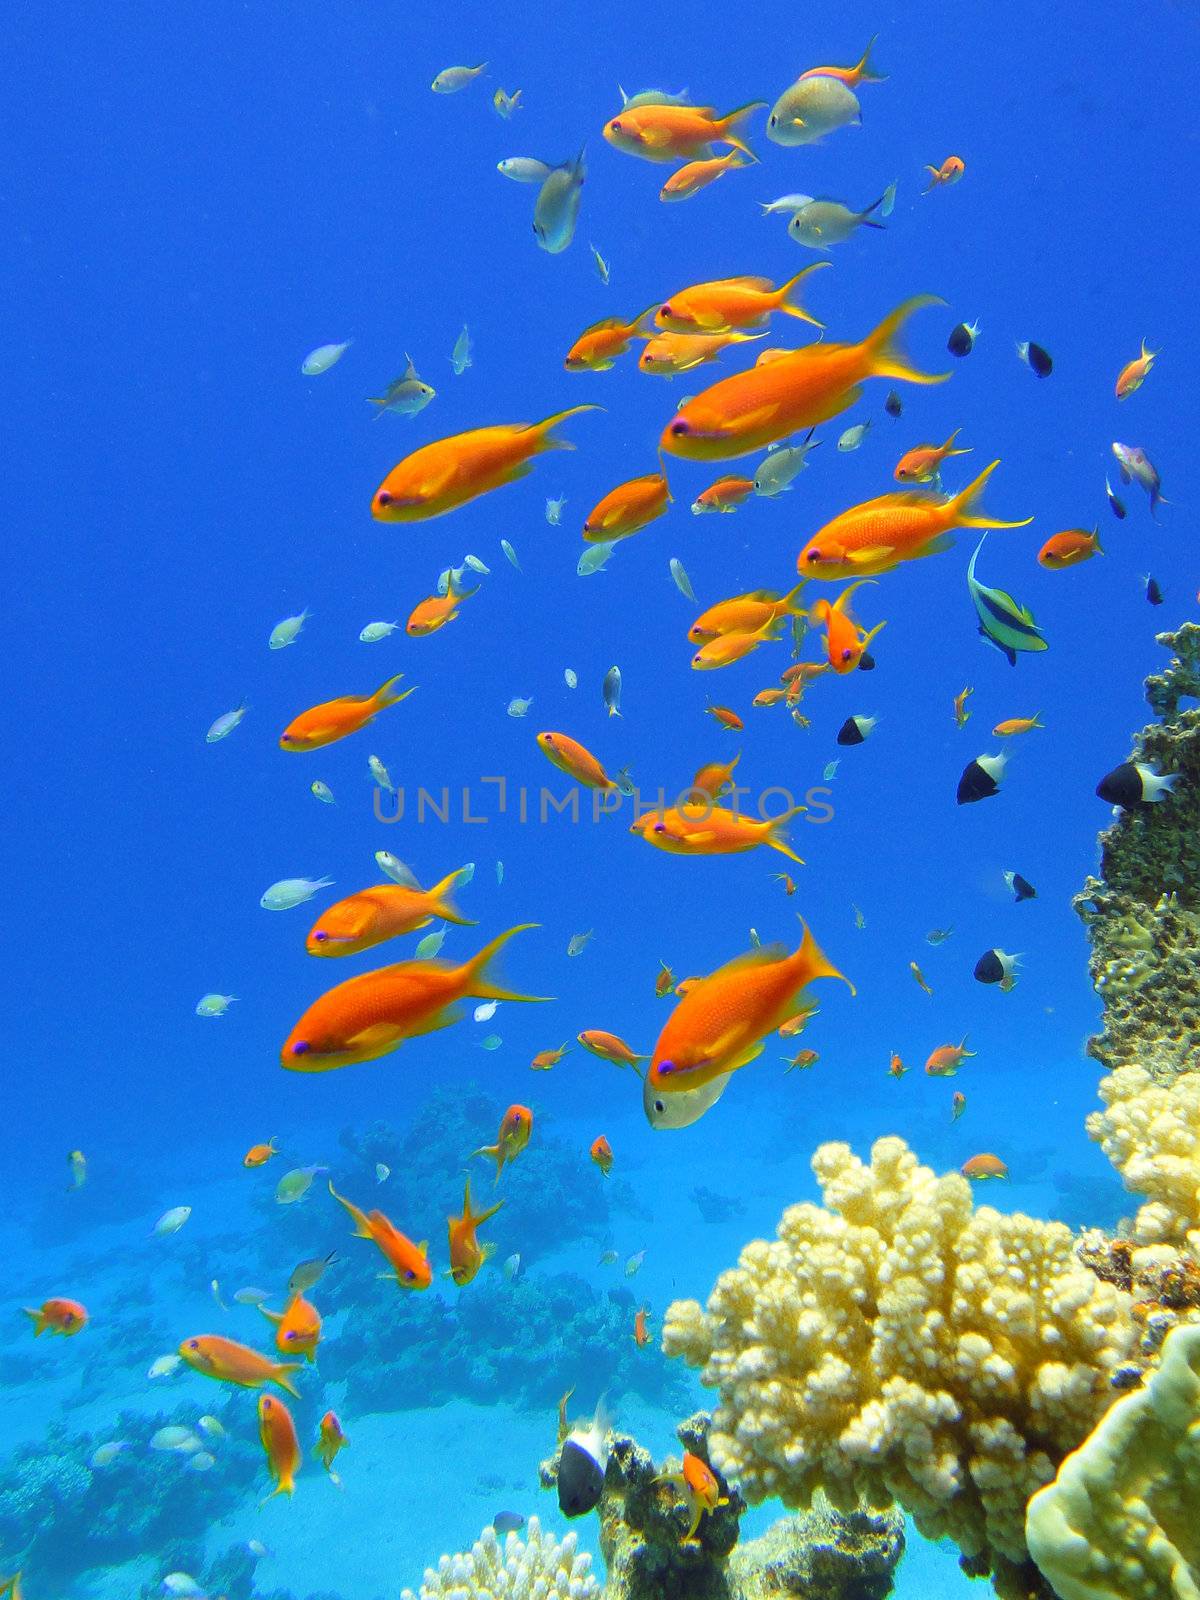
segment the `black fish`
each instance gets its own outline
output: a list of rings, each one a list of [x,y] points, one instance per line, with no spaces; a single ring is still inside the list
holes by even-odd
[[[1096,795],[1112,805],[1127,808],[1140,804],[1158,803],[1171,792],[1180,774],[1158,775],[1150,766],[1126,761],[1106,775],[1096,787]]]
[[[859,660],[857,670],[862,671],[871,671],[875,670],[876,664],[874,657],[868,652],[864,651]]]
[[[1147,600],[1152,605],[1157,606],[1163,603],[1163,594],[1157,581],[1153,576],[1147,575],[1144,579]]]
[[[902,399],[896,391],[891,390],[884,402],[884,410],[890,417],[899,418],[902,414]]]
[[[1005,881],[1014,894],[1016,902],[1032,899],[1037,897],[1036,889],[1022,876],[1014,871],[1006,871],[1004,875]]]
[[[961,775],[957,789],[956,798],[959,805],[976,802],[996,795],[999,791],[999,783],[1002,778],[1006,759],[1003,755],[992,757],[983,755],[969,763]]]
[[[836,736],[836,743],[843,746],[862,744],[876,723],[874,718],[851,716],[843,724]]]
[[[1110,509],[1118,520],[1125,520],[1127,513],[1125,505],[1112,489],[1106,477],[1106,492]]]
[[[1046,378],[1053,369],[1053,361],[1049,353],[1041,346],[1032,342],[1023,342],[1017,344],[1017,350],[1021,359],[1025,361],[1039,378]]]
[[[979,326],[977,322],[972,324],[960,323],[952,331],[947,342],[947,349],[952,355],[961,358],[970,354],[974,347],[975,342],[979,332]]]
[[[985,952],[975,964],[973,975],[976,980],[985,984],[999,984],[1012,979],[1018,958],[993,947]]]
[[[572,1430],[563,1444],[559,1456],[557,1475],[557,1490],[560,1509],[565,1517],[574,1518],[590,1513],[599,1502],[603,1488],[609,1453],[608,1436],[610,1421],[602,1398],[590,1425]]]

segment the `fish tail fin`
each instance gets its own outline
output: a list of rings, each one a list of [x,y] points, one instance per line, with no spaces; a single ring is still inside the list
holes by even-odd
[[[720,119],[717,125],[721,130],[719,138],[736,150],[749,157],[752,162],[758,159],[742,138],[735,135],[732,130],[745,120],[754,111],[765,107],[767,103],[763,101],[752,101],[732,110],[724,117]]]
[[[327,1180],[329,1192],[347,1211],[355,1222],[355,1236],[369,1239],[373,1237],[370,1230],[366,1216],[359,1208],[335,1190],[331,1180]]]
[[[469,926],[475,925],[474,919],[466,919],[448,897],[460,875],[466,869],[455,869],[427,891],[430,912],[439,919],[460,925]]]
[[[863,578],[852,583],[840,593],[832,604],[831,609],[845,615],[846,611],[846,604],[853,593],[860,587],[867,584],[874,585],[876,580],[869,578]]]
[[[807,809],[802,805],[796,805],[771,821],[766,840],[767,844],[789,859],[801,865],[807,864],[790,845],[785,832],[787,824],[796,816]]]
[[[1096,554],[1105,555],[1106,553],[1100,541],[1099,536],[1098,524],[1094,525],[1092,538],[1093,548]]]
[[[462,993],[475,998],[514,1001],[539,1001],[549,998],[529,995],[503,988],[485,976],[486,969],[504,945],[516,934],[537,927],[537,924],[521,924],[507,930],[488,942],[461,970],[461,977],[464,985]]]
[[[983,491],[990,477],[1001,462],[997,459],[987,467],[950,502],[946,510],[954,515],[951,525],[966,528],[998,529],[1015,528],[1027,525],[1033,521],[1032,517],[1015,521],[1002,521],[991,517],[983,509],[980,503]]]
[[[805,614],[810,624],[817,627],[823,624],[832,613],[835,606],[822,596],[815,603]]]
[[[273,1369],[272,1376],[275,1382],[297,1399],[301,1398],[300,1392],[290,1378],[290,1374],[301,1369],[302,1363],[277,1363]],[[290,1488],[287,1492],[291,1492]]]
[[[887,625],[886,619],[879,623],[865,634],[861,641],[862,650],[865,651],[871,643]]]
[[[472,1153],[471,1160],[484,1155],[495,1161],[496,1165],[496,1171],[494,1182],[498,1182],[504,1164],[502,1146],[498,1143],[494,1145],[482,1147]]]
[[[897,342],[898,333],[913,314],[923,307],[946,304],[940,297],[929,295],[917,295],[903,302],[890,313],[863,342],[863,349],[869,361],[868,371],[875,377],[899,379],[921,384],[931,384],[946,381],[951,373],[927,374],[914,367]]]
[[[22,1308],[25,1315],[34,1322],[34,1336],[39,1337],[47,1325],[47,1320],[44,1314],[40,1309],[30,1308]]]
[[[878,34],[872,36],[862,56],[853,69],[853,76],[856,83],[876,83],[887,81],[887,75],[878,73],[875,69],[871,59],[873,49],[878,39]]]
[[[497,1201],[480,1213],[473,1213],[472,1206],[469,1177],[465,1184],[463,1208],[464,1212],[463,1220],[473,1226],[480,1226],[496,1214],[506,1203],[503,1198]]]
[[[807,578],[801,578],[799,582],[781,598],[781,608],[787,615],[805,615],[804,608],[797,608],[795,603],[809,581]]]
[[[971,453],[971,447],[954,448],[954,443],[961,431],[961,427],[955,429],[940,448],[940,454],[947,457]]]
[[[562,422],[575,415],[605,409],[595,403],[585,403],[564,409],[549,416],[532,426],[540,436],[539,448],[543,450],[558,449],[575,449],[574,444],[569,441],[557,438],[552,430]]]
[[[399,693],[396,688],[404,674],[397,674],[384,682],[377,690],[372,698],[377,704],[378,709],[382,710],[401,701],[414,691],[416,686]]]
[[[817,944],[808,926],[801,916],[802,942],[798,955],[807,974],[805,983],[817,977],[830,977],[839,979],[847,984],[852,994],[857,994],[855,986],[845,975],[831,963]]]
[[[796,287],[811,273],[831,265],[829,261],[818,261],[807,266],[784,283],[776,293],[779,310],[822,330],[825,326],[792,300],[792,294]]]

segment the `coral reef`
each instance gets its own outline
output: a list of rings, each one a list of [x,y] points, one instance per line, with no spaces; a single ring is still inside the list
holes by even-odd
[[[841,1513],[818,1495],[811,1510],[778,1520],[761,1538],[746,1543],[734,1551],[729,1564],[730,1591],[741,1600],[760,1600],[764,1596],[805,1600],[882,1600],[892,1592],[895,1570],[904,1549],[904,1520],[899,1511]]]
[[[776,1242],[753,1241],[717,1283],[705,1311],[694,1301],[675,1302],[664,1319],[663,1348],[701,1370],[702,1382],[721,1391],[709,1442],[712,1462],[754,1503],[775,1494],[788,1506],[807,1506],[820,1486],[839,1511],[902,1504],[924,1536],[953,1538],[971,1575],[991,1574],[998,1594],[1027,1600],[1045,1589],[1029,1561],[1023,1534],[1028,1496],[1052,1479],[1063,1456],[1082,1441],[1117,1395],[1110,1378],[1134,1353],[1137,1337],[1128,1294],[1092,1274],[1075,1256],[1073,1235],[1065,1226],[974,1207],[969,1184],[957,1174],[936,1178],[897,1137],[876,1142],[868,1168],[843,1143],[821,1146],[812,1163],[828,1209],[805,1203],[784,1212]]]
[[[1127,1189],[1146,1198],[1131,1224],[1131,1236],[1136,1244],[1171,1244],[1189,1247],[1194,1254],[1200,1251],[1200,1072],[1183,1073],[1168,1083],[1157,1082],[1149,1071],[1137,1066],[1126,1066],[1103,1078],[1098,1088],[1106,1109],[1090,1114],[1086,1129],[1121,1175]]]
[[[427,1569],[417,1594],[410,1589],[401,1590],[401,1600],[588,1600],[601,1592],[591,1569],[591,1555],[577,1552],[576,1534],[570,1531],[560,1544],[550,1534],[542,1532],[537,1517],[530,1518],[522,1537],[511,1531],[502,1543],[492,1528],[486,1527],[470,1551],[453,1556],[442,1555],[437,1567]]]
[[[1033,1557],[1061,1600],[1195,1600],[1200,1590],[1200,1326],[1174,1329],[1164,1344],[1161,1363],[1144,1389],[1116,1403],[1081,1447],[1063,1461],[1055,1481],[1032,1497],[1027,1514],[1027,1541]]]

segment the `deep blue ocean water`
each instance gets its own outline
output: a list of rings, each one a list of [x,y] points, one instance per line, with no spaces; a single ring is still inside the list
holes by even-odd
[[[4,1446],[35,1445],[56,1422],[104,1438],[105,1407],[142,1402],[89,1347],[117,1347],[138,1372],[212,1314],[207,1285],[308,1253],[302,1224],[273,1245],[274,1213],[247,1203],[291,1165],[335,1162],[342,1128],[415,1125],[433,1089],[526,1103],[579,1162],[554,1167],[569,1218],[590,1215],[622,1255],[648,1250],[636,1291],[659,1315],[674,1293],[703,1295],[737,1249],[813,1188],[806,1161],[821,1140],[901,1133],[939,1169],[994,1150],[1012,1174],[987,1200],[1081,1223],[1116,1221],[1124,1197],[1082,1128],[1098,1072],[1082,1049],[1099,1016],[1071,906],[1110,812],[1092,791],[1146,718],[1140,682],[1163,659],[1153,634],[1196,614],[1190,470],[1195,433],[1194,124],[1186,97],[1198,36],[1195,8],[895,7],[557,7],[550,18],[477,5],[256,6],[13,12],[2,188],[8,329],[6,633],[8,672],[5,1248],[11,1304],[0,1343],[22,1386],[0,1425]],[[909,294],[940,294],[906,336],[918,366],[954,373],[941,387],[901,386],[903,418],[884,415],[885,380],[833,424],[792,492],[724,517],[692,518],[689,503],[723,468],[670,463],[671,512],[619,549],[602,575],[576,577],[581,518],[615,482],[656,469],[655,440],[678,402],[744,358],[666,383],[634,369],[572,376],[561,359],[584,326],[708,278],[759,272],[781,282],[811,259],[757,203],[796,189],[867,205],[899,179],[886,232],[862,230],[804,290],[833,338],[857,339]],[[681,559],[702,605],[752,587],[789,588],[803,541],[841,508],[887,490],[900,452],[959,429],[974,453],[946,476],[954,487],[998,456],[986,506],[1032,527],[989,535],[979,571],[1032,607],[1051,647],[1012,666],[979,641],[963,575],[976,536],[861,593],[863,621],[886,619],[874,673],[818,682],[803,702],[810,729],[748,701],[787,664],[783,645],[716,675],[689,671],[691,607],[667,572]],[[462,959],[502,927],[533,921],[502,962],[514,986],[557,999],[445,1030],[375,1064],[312,1077],[281,1072],[277,1049],[305,1005],[372,956],[316,968],[302,946],[314,909],[373,880],[380,847],[407,860],[424,883],[476,862],[443,954]],[[692,1130],[652,1133],[634,1079],[573,1050],[552,1073],[530,1075],[530,1056],[596,1026],[649,1050],[667,1009],[652,993],[660,958],[682,978],[767,940],[796,941],[798,910],[859,991],[822,984],[814,1070],[785,1076],[773,1047]],[[839,756],[828,824],[794,823],[797,894],[783,896],[773,854],[681,861],[627,835],[631,812],[577,824],[496,815],[496,785],[567,788],[533,744],[541,728],[565,730],[651,793],[740,748],[745,781],[804,793]],[[749,123],[760,163],[673,207],[656,199],[666,171],[616,153],[599,135],[625,88],[687,89],[724,109],[779,93],[802,67],[855,60],[873,32],[887,83],[862,86],[863,123],[812,149],[779,149]],[[542,456],[529,478],[438,521],[389,527],[370,518],[371,494],[402,455],[435,437],[585,402],[604,406],[561,429],[578,449]],[[534,190],[502,181],[495,162],[516,153],[563,161],[587,144],[588,174],[575,244],[559,257],[538,250],[530,227]],[[401,673],[420,689],[367,731],[314,755],[281,754],[277,735],[302,708]],[[469,550],[492,568],[458,620],[430,638],[358,642],[366,622],[403,618]],[[1047,727],[1018,739],[1000,796],[959,808],[955,783],[999,719],[1039,713]],[[467,1154],[456,1126],[401,1226],[441,1248]],[[1104,501],[1114,439],[1147,448],[1169,497],[1156,525],[1136,484],[1118,523]],[[31,1347],[20,1305],[77,1294],[94,1318],[82,1338]],[[386,1558],[398,1584],[476,1530],[431,1516]],[[418,418],[377,417],[365,400],[403,370],[406,351],[438,396]],[[1107,554],[1072,572],[1045,572],[1034,556],[1051,532],[1098,523]],[[302,1494],[269,1512],[278,1583],[306,1595],[307,1571],[285,1567]],[[600,1279],[597,1241],[539,1237],[545,1267]],[[276,878],[335,878],[313,905],[272,916],[257,901]],[[395,827],[374,819],[368,752],[406,788],[411,815]],[[486,1450],[517,1481],[537,1464],[507,1427],[501,1384]],[[971,978],[987,947],[1024,953],[1021,983],[1007,996]],[[1141,392],[1119,405],[1112,382],[1144,338],[1163,353]],[[919,1071],[933,1047],[966,1036],[977,1054],[952,1084]],[[457,96],[428,92],[440,67],[488,60],[488,75]],[[417,1500],[466,1470],[446,1444],[410,1487]],[[704,1224],[689,1196],[699,1184],[744,1206],[725,1223]],[[371,1546],[347,1456],[341,1535]],[[923,163],[964,157],[963,182],[924,197]],[[241,1171],[241,1151],[277,1133],[286,1153],[261,1175]],[[351,338],[347,354],[322,377],[298,372],[312,346]],[[417,787],[452,793],[452,821],[411,818]],[[630,1403],[663,1450],[680,1406]],[[176,1203],[195,1208],[176,1241],[146,1241],[155,1217]],[[862,748],[838,749],[835,730],[856,712],[882,719]],[[272,625],[307,606],[313,613],[295,646],[268,651]],[[585,1151],[601,1131],[617,1152],[611,1199]],[[343,1238],[324,1201],[310,1196],[313,1250]],[[97,1593],[76,1576],[47,1586],[29,1569],[31,1600]],[[743,711],[745,734],[724,733],[703,715],[707,696]],[[1041,382],[1014,353],[1025,338],[1051,351],[1055,371]],[[600,680],[614,662],[623,672],[623,717],[605,716]],[[227,741],[206,745],[208,724],[245,700],[248,715]],[[67,1151],[87,1153],[89,1182],[65,1204]],[[502,1256],[530,1248],[503,1213],[489,1228]],[[966,361],[944,352],[955,322],[983,329]],[[219,1021],[193,1015],[208,990],[239,996]],[[447,358],[466,322],[475,364],[456,378]],[[489,104],[496,86],[524,93],[508,123]],[[1039,898],[1014,905],[1003,870],[1031,879]],[[871,419],[861,450],[837,453],[842,428]],[[951,700],[969,683],[971,722],[956,729]],[[915,1070],[900,1083],[885,1075],[893,1049]],[[547,525],[546,497],[567,496],[561,527]],[[603,286],[588,241],[612,264]]]

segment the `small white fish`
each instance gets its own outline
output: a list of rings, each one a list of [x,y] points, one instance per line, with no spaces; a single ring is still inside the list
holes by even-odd
[[[159,1357],[152,1364],[147,1373],[148,1378],[153,1380],[172,1375],[182,1365],[182,1359],[178,1354],[170,1353]]]
[[[513,567],[520,571],[520,564],[513,546],[507,539],[501,539],[500,543],[502,551]]]
[[[567,667],[564,671],[564,680],[568,688],[572,690],[576,689],[578,684],[578,677],[574,670]]]
[[[501,88],[497,88],[493,97],[493,106],[499,116],[506,120],[510,120],[515,110],[521,108],[522,91],[518,89],[510,95]]]
[[[206,742],[210,744],[218,742],[227,736],[241,723],[248,707],[244,704],[238,708],[223,714],[211,724],[206,735]]]
[[[388,771],[382,760],[377,755],[372,754],[368,755],[368,765],[370,776],[376,785],[390,793],[395,793],[395,787]]]
[[[304,624],[311,614],[306,607],[300,614],[287,617],[278,622],[271,631],[268,642],[270,649],[277,650],[292,645],[302,632]]]
[[[270,1297],[270,1292],[257,1287],[247,1286],[235,1292],[233,1296],[234,1301],[243,1305],[260,1305],[266,1302]]]
[[[803,442],[797,446],[783,446],[771,449],[758,465],[754,477],[754,491],[758,496],[773,497],[789,490],[793,481],[807,465],[806,457],[821,441],[813,440],[811,429]]]
[[[498,885],[503,883],[504,875],[504,861],[499,859],[495,863],[496,879]]]
[[[491,570],[480,558],[472,554],[467,554],[464,558],[464,566],[468,568],[472,571],[482,575],[489,575]]]
[[[540,248],[552,254],[562,253],[573,240],[586,173],[585,155],[582,148],[575,158],[553,168],[540,187],[536,201],[533,225],[536,240]]]
[[[197,1427],[211,1438],[222,1438],[226,1436],[227,1431],[219,1419],[211,1414],[204,1414],[197,1420]]]
[[[896,195],[898,187],[898,180],[894,180],[885,189],[880,208],[880,215],[885,218],[891,216],[894,210]]]
[[[186,1600],[204,1600],[203,1593],[193,1577],[181,1570],[168,1574],[162,1581],[164,1594]]]
[[[625,1265],[625,1272],[626,1276],[632,1277],[640,1270],[645,1258],[646,1250],[642,1249],[630,1257]]]
[[[382,1162],[378,1162],[375,1166],[375,1173],[377,1184],[383,1184],[391,1176],[391,1168]]]
[[[602,699],[609,716],[621,716],[620,708],[622,688],[622,675],[619,667],[615,665],[607,671],[602,684]]]
[[[186,1205],[171,1208],[162,1214],[152,1228],[151,1233],[158,1237],[165,1237],[175,1233],[184,1226],[192,1213],[192,1208]]]
[[[488,1021],[494,1016],[499,1003],[493,1000],[481,1004],[475,1007],[473,1013],[473,1020],[477,1022]]]
[[[215,1464],[215,1457],[208,1451],[201,1450],[191,1455],[187,1465],[190,1470],[201,1472],[209,1471]]]
[[[94,1469],[101,1469],[111,1463],[124,1450],[128,1447],[128,1441],[122,1440],[116,1440],[101,1445],[95,1450],[90,1458],[89,1465]]]
[[[506,1258],[502,1265],[502,1271],[507,1280],[511,1282],[516,1280],[519,1274],[521,1263],[521,1257],[518,1251]]]
[[[335,798],[330,788],[322,780],[314,780],[310,786],[310,793],[317,799],[325,804],[331,805],[336,803]]]
[[[594,930],[589,930],[585,933],[572,935],[567,944],[567,957],[577,957],[583,951],[594,936]]]
[[[860,447],[871,426],[870,419],[864,422],[847,428],[840,436],[837,442],[837,449],[841,452],[848,452],[856,450]]]
[[[465,88],[486,69],[488,63],[484,62],[474,67],[460,65],[448,67],[438,72],[431,84],[432,92],[440,94],[449,94],[458,92]]]
[[[676,586],[682,595],[691,602],[695,603],[696,599],[690,579],[682,562],[677,558],[670,558],[669,567],[670,574]]]
[[[790,193],[770,202],[759,202],[764,215],[781,214],[793,215],[813,202],[814,196],[798,193]]]
[[[368,396],[368,402],[377,407],[376,419],[388,411],[408,417],[416,416],[436,395],[436,389],[421,380],[410,357],[406,355],[406,367],[402,375],[388,384],[382,396]]]
[[[467,325],[464,324],[454,346],[450,359],[453,371],[456,376],[462,375],[467,369],[473,365],[472,344]]]
[[[399,628],[400,624],[396,622],[377,621],[368,624],[360,631],[359,640],[367,643],[378,642],[389,636]]]
[[[464,887],[468,885],[473,881],[475,873],[475,862],[469,862],[457,871],[456,878],[458,887]]]
[[[158,1429],[152,1436],[149,1442],[150,1448],[157,1451],[168,1452],[191,1453],[200,1448],[201,1442],[191,1429],[180,1425],[170,1425]]]
[[[415,949],[416,959],[425,959],[435,957],[443,946],[447,930],[445,924],[441,928],[421,939]]]
[[[552,169],[549,164],[534,158],[518,156],[506,158],[497,163],[497,170],[504,176],[512,181],[541,185],[549,175]]]
[[[219,1280],[214,1278],[210,1284],[210,1289],[215,1303],[223,1312],[229,1309],[225,1304],[221,1298]]]
[[[275,1199],[278,1204],[286,1205],[298,1203],[309,1190],[315,1177],[328,1171],[327,1167],[316,1165],[293,1169],[281,1177],[275,1189]]]
[[[533,702],[532,698],[513,697],[507,707],[507,714],[514,718],[520,718],[525,716]]]
[[[561,496],[557,498],[547,498],[545,504],[545,516],[547,523],[553,526],[560,526],[561,514],[567,502],[567,497]]]
[[[292,878],[277,881],[268,888],[260,898],[260,906],[269,911],[277,912],[292,909],[310,900],[319,889],[333,886],[334,880],[326,878],[311,880],[304,878]]]
[[[602,571],[616,546],[616,541],[598,541],[589,545],[580,557],[576,569],[577,575],[586,576]]]
[[[82,1150],[74,1150],[68,1153],[68,1163],[71,1181],[71,1188],[77,1190],[83,1187],[87,1176],[87,1160]]]
[[[195,1007],[195,1014],[204,1017],[219,1017],[225,1014],[230,1004],[234,1003],[238,997],[233,995],[225,995],[217,993],[206,993],[197,1003]]]
[[[375,860],[381,871],[395,882],[404,887],[416,889],[420,887],[415,875],[407,865],[389,851],[380,850],[375,852]]]
[[[840,764],[840,757],[827,763],[823,770],[823,777],[824,781],[828,782],[833,780]]]
[[[307,355],[301,365],[301,373],[307,376],[320,375],[326,372],[339,362],[352,341],[348,340],[340,343],[329,343],[315,348]]]
[[[503,1042],[502,1037],[496,1034],[490,1034],[481,1041],[481,1047],[489,1051],[493,1051],[499,1048]]]
[[[610,281],[610,267],[608,263],[594,244],[589,243],[589,247],[598,276],[603,285],[607,286]]]
[[[255,1539],[247,1540],[246,1549],[257,1559],[262,1559],[269,1555],[269,1550],[262,1542]]]

